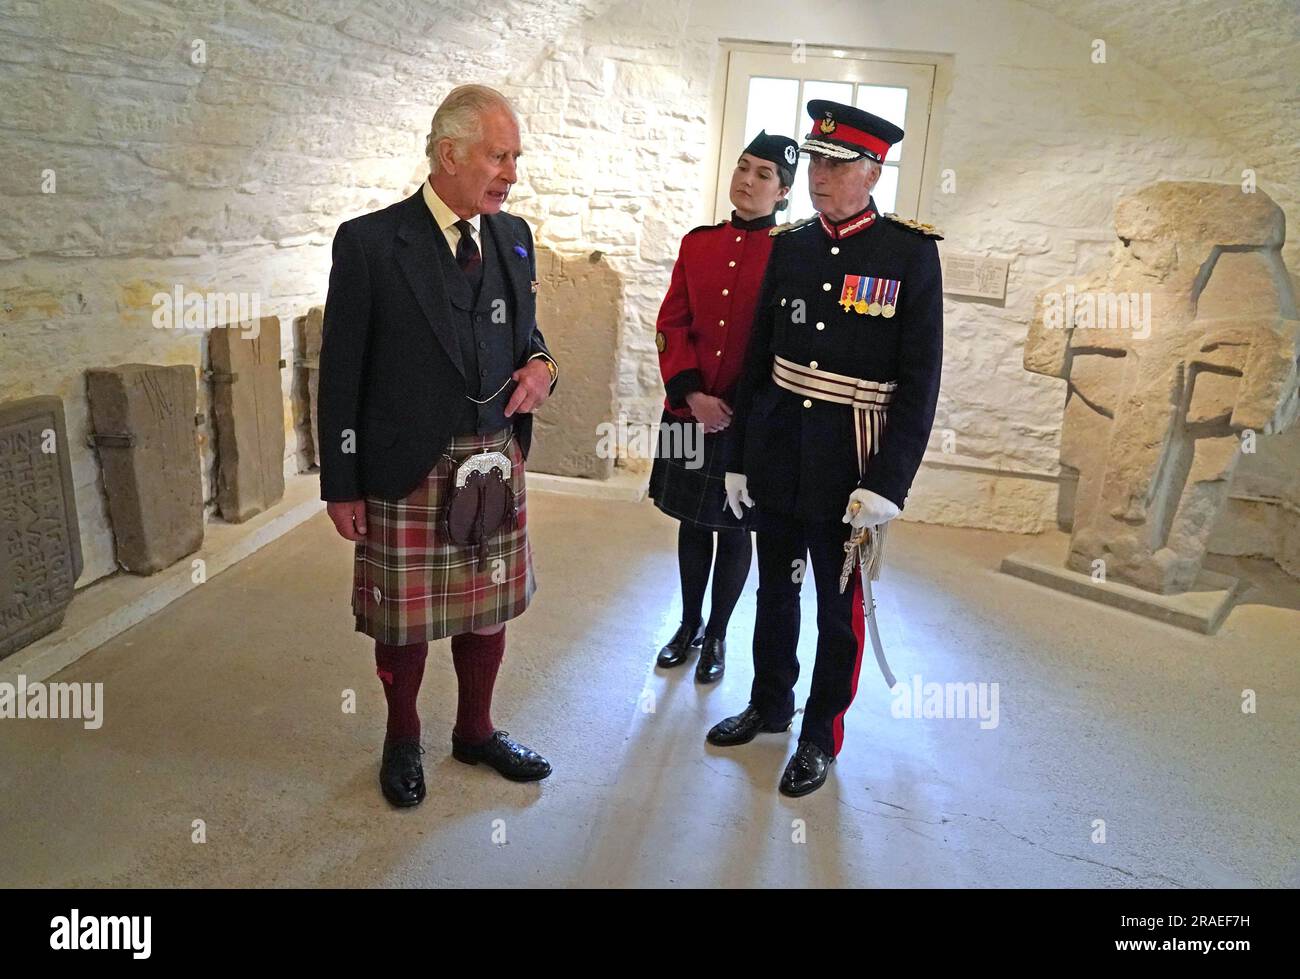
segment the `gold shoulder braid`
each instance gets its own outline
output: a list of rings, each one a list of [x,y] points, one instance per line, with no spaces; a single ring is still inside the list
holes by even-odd
[[[915,221],[901,217],[895,213],[881,215],[891,222],[918,234],[938,240],[943,240],[943,235],[932,225]]]
[[[814,221],[817,217],[813,216],[799,221],[782,224],[777,225],[770,229],[769,235],[773,236],[799,228],[807,225]]]

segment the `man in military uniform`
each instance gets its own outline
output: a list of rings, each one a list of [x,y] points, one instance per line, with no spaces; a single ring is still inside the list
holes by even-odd
[[[714,725],[707,740],[721,746],[744,744],[761,732],[787,731],[794,713],[801,580],[810,555],[818,601],[818,638],[815,665],[798,747],[782,775],[780,791],[802,796],[820,787],[843,743],[843,721],[857,688],[866,632],[864,588],[857,572],[847,590],[840,583],[851,529],[871,528],[878,559],[885,523],[900,513],[929,439],[939,387],[942,349],[942,292],[936,233],[929,227],[879,213],[871,196],[890,146],[904,137],[901,128],[853,106],[814,99],[807,107],[814,124],[800,150],[810,155],[809,188],[817,217],[777,228],[734,407],[726,480],[729,506],[756,505],[759,581],[753,649],[755,676],[747,709]]]

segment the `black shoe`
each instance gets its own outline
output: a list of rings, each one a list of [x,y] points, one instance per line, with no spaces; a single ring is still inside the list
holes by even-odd
[[[739,714],[722,720],[712,727],[706,736],[709,743],[719,746],[735,746],[751,742],[758,733],[780,733],[790,730],[790,721],[780,725],[768,725],[757,710],[750,704]]]
[[[510,780],[523,782],[544,779],[551,773],[552,769],[548,761],[538,753],[508,738],[506,731],[496,730],[489,740],[479,745],[472,745],[460,739],[453,732],[452,745],[452,755],[457,760],[470,765],[485,763]]]
[[[703,684],[711,684],[721,679],[725,671],[725,656],[726,648],[724,639],[708,637],[704,639],[695,674],[696,682]]]
[[[703,633],[701,627],[697,625],[693,628],[683,622],[670,641],[658,653],[657,666],[664,668],[671,668],[679,665],[687,659],[690,653],[691,647],[700,645],[703,641]]]
[[[825,753],[816,745],[808,741],[801,741],[797,749],[788,762],[780,781],[779,790],[782,794],[795,797],[806,795],[821,787],[826,780],[830,765],[834,763],[834,757]]]
[[[424,751],[417,740],[404,740],[393,743],[385,743],[379,779],[383,794],[392,805],[405,808],[417,805],[425,798],[426,788],[420,756]]]

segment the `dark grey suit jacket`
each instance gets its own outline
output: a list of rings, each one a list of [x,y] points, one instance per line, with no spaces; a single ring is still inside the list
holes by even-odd
[[[419,191],[402,202],[344,222],[336,232],[324,321],[320,369],[318,421],[322,500],[348,501],[370,496],[392,500],[409,494],[428,473],[456,431],[468,388],[435,237],[439,232]],[[513,298],[512,353],[516,370],[535,355],[550,356],[535,319],[536,264],[531,230],[523,219],[504,213],[482,215],[481,221],[502,244],[506,275]],[[530,450],[532,414],[516,413],[511,418],[524,455]]]

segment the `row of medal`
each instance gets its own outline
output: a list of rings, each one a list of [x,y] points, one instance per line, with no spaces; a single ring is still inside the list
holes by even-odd
[[[860,314],[876,316],[891,317],[895,314],[901,280],[894,280],[871,276],[845,275],[844,282],[839,303],[846,313],[851,310]]]

